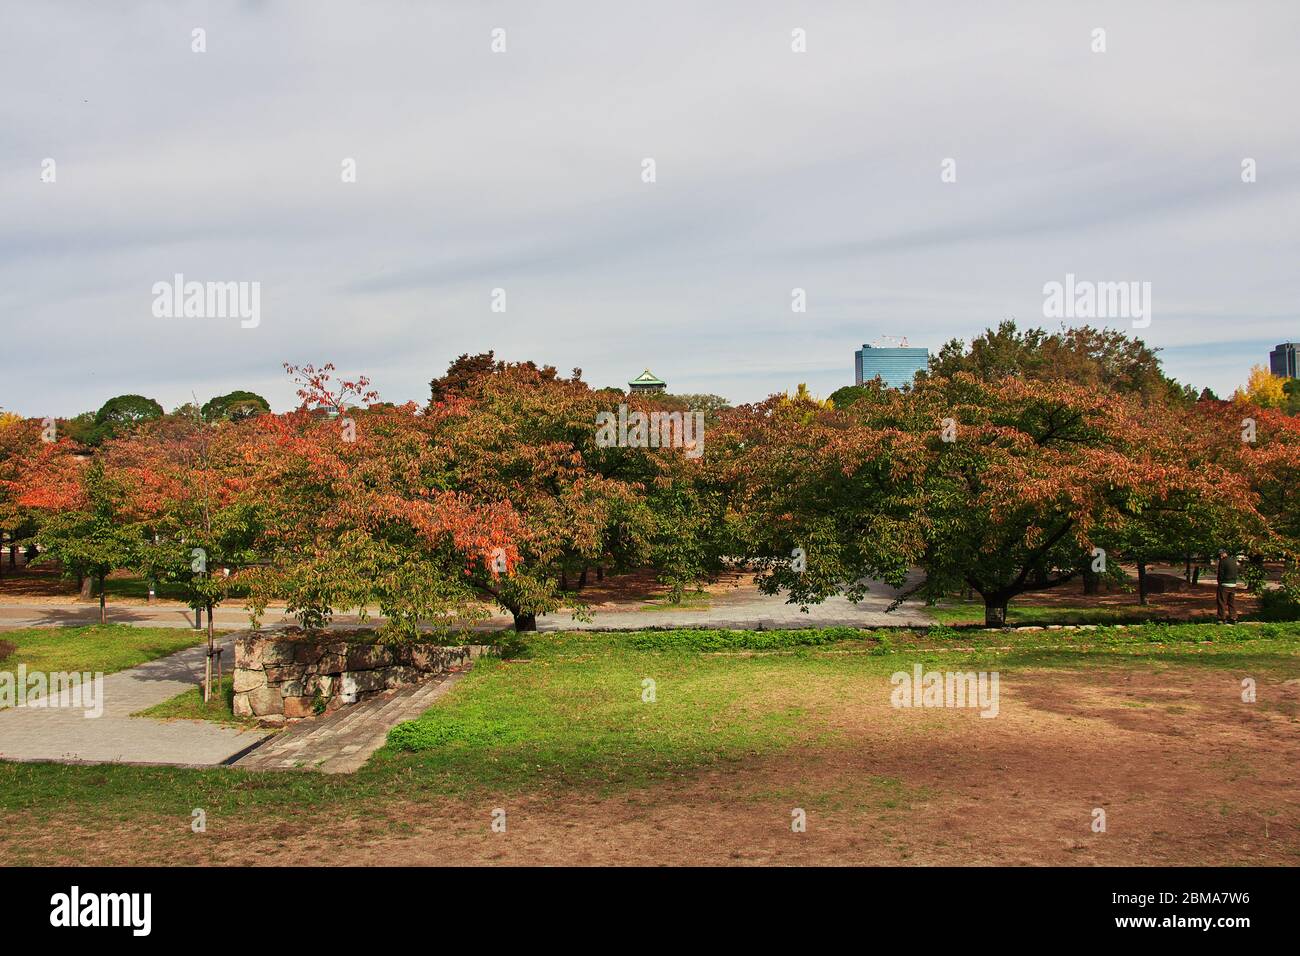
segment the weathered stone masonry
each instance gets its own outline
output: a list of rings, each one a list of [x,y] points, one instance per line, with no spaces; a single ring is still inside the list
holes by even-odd
[[[334,711],[340,706],[373,697],[389,689],[427,681],[453,667],[466,664],[489,650],[484,644],[447,647],[420,644],[402,645],[382,645],[335,640],[312,641],[273,634],[249,633],[236,637],[233,711],[236,716],[254,716],[270,720],[303,718]]]

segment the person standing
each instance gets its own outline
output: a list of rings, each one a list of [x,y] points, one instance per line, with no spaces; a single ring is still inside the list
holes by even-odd
[[[1216,614],[1219,623],[1235,624],[1237,620],[1237,612],[1235,604],[1235,593],[1238,587],[1238,575],[1239,571],[1237,559],[1225,550],[1220,549],[1217,571]]]

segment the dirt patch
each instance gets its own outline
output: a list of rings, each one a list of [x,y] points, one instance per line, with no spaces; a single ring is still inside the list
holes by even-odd
[[[973,711],[892,709],[884,685],[829,701],[810,716],[809,740],[781,755],[749,757],[656,785],[607,795],[556,787],[525,795],[487,794],[477,799],[396,800],[359,810],[347,805],[311,808],[287,819],[227,819],[210,814],[207,834],[191,834],[188,819],[106,822],[102,829],[67,815],[23,834],[21,847],[0,835],[0,858],[114,863],[265,864],[692,864],[1295,865],[1300,862],[1300,793],[1294,785],[1300,765],[1300,683],[1260,679],[1254,705],[1242,702],[1240,674],[1173,667],[1162,671],[1114,670],[1020,672],[1002,679],[999,717],[986,720]],[[493,810],[506,810],[506,833],[492,832]],[[806,812],[807,832],[792,831],[792,811]],[[1093,832],[1094,810],[1105,811],[1106,832]],[[29,829],[5,824],[0,833]]]
[[[1016,597],[1011,606],[1076,608],[1084,607],[1129,608],[1141,612],[1152,620],[1165,619],[1180,621],[1214,619],[1216,589],[1213,569],[1203,572],[1198,585],[1183,583],[1182,590],[1149,593],[1146,606],[1141,604],[1134,579],[1130,591],[1110,586],[1093,595],[1082,593],[1082,584],[1065,586],[1052,590],[1026,593]],[[1259,597],[1241,589],[1235,596],[1235,603],[1239,616],[1256,614],[1259,607]],[[1159,572],[1181,577],[1179,569],[1161,568]]]

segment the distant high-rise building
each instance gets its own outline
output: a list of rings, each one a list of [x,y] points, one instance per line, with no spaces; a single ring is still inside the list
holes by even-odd
[[[878,347],[864,344],[860,350],[855,351],[855,384],[860,385],[879,376],[888,388],[898,388],[912,383],[917,372],[927,369],[929,354],[927,348],[903,347]]]
[[[1300,343],[1282,343],[1270,352],[1270,370],[1273,375],[1289,378],[1300,378],[1298,371],[1298,356],[1300,356]]]

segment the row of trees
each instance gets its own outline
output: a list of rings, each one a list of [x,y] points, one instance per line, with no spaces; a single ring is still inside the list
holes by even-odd
[[[85,412],[57,423],[57,430],[84,447],[93,448],[100,446],[107,440],[128,434],[141,424],[164,418],[164,408],[156,400],[137,394],[124,394],[109,399],[95,412]],[[261,396],[248,390],[236,390],[226,394],[214,397],[200,407],[195,405],[183,405],[171,414],[196,417],[205,422],[212,423],[227,420],[239,420],[270,412],[269,403]]]
[[[378,607],[390,635],[411,636],[426,622],[471,618],[491,601],[511,614],[519,631],[563,605],[583,610],[581,589],[590,568],[654,569],[677,593],[740,559],[757,567],[763,587],[805,604],[837,594],[859,597],[874,577],[902,587],[911,568],[923,571],[917,591],[932,597],[961,588],[983,596],[988,624],[1000,624],[1017,594],[1090,578],[1100,555],[1139,564],[1228,548],[1295,563],[1300,536],[1300,420],[1271,409],[1205,399],[1166,380],[1147,347],[1114,333],[1081,328],[1053,337],[1003,326],[969,349],[946,348],[913,387],[899,392],[869,383],[818,402],[804,390],[733,410],[717,399],[627,396],[541,366],[464,355],[432,383],[427,403],[381,403],[365,379],[337,381],[333,367],[286,367],[298,383],[302,406],[292,413],[245,416],[164,415],[104,441],[91,455],[71,438],[42,442],[37,421],[0,426],[0,525],[25,528],[66,573],[100,578],[120,566],[184,586],[194,607],[214,607],[236,586],[247,589],[256,612],[279,599],[309,628],[341,609]],[[638,411],[706,408],[707,439],[702,457],[671,447],[605,447],[596,441],[596,415],[624,403]]]

